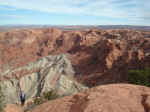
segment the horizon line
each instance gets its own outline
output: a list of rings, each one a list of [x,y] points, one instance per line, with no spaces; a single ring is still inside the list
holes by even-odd
[[[150,27],[150,25],[131,25],[123,24],[125,25],[121,24],[113,24],[107,25],[109,24],[102,24],[96,25],[92,24],[94,25],[88,24],[90,25],[86,24],[88,25],[84,24],[86,25],[79,24],[75,25],[74,24],[70,25],[72,24],[66,25],[68,24],[64,25],[66,24],[59,24],[61,25],[57,24],[2,24],[4,25],[0,25],[1,26],[139,26]]]

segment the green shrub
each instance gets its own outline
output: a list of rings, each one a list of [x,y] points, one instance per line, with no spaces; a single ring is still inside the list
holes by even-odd
[[[1,86],[0,87],[0,112],[3,112],[4,102],[4,97]]]
[[[140,43],[140,40],[135,40],[135,43],[138,44]]]
[[[143,68],[145,69],[133,70],[129,70],[128,73],[128,82],[133,84],[142,85],[150,87],[150,68]]]
[[[94,55],[94,57],[93,55],[89,61],[89,64],[87,65],[94,65],[99,63],[99,59],[98,55]]]
[[[50,90],[52,91],[44,92],[43,95],[34,99],[34,104],[37,105],[41,104],[47,101],[48,100],[52,100],[58,98],[62,97],[61,96],[57,94],[55,90]]]
[[[56,92],[55,90],[50,90],[52,91],[45,92],[43,93],[43,97],[47,100],[52,100],[58,98],[59,96]]]
[[[34,99],[34,104],[37,105],[42,104],[43,103],[43,99],[40,97],[38,97]]]

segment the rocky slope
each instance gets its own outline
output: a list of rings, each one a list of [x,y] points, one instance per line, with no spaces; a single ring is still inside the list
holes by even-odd
[[[6,103],[18,103],[19,105],[20,99],[19,94],[20,96],[20,91],[22,90],[25,92],[27,100],[27,102],[30,101],[36,97],[37,97],[43,94],[42,93],[54,90],[60,95],[70,95],[78,92],[87,88],[78,83],[74,80],[73,79],[74,72],[72,66],[70,62],[67,58],[67,56],[62,54],[63,55],[52,56],[48,56],[40,59],[36,62],[27,64],[26,66],[18,68],[13,70],[9,70],[2,74],[1,73],[0,81],[1,79],[0,84],[2,88],[2,90],[5,96],[5,99]]]
[[[63,98],[48,102],[38,106],[34,109],[33,108],[32,112],[76,112],[149,112],[150,110],[150,89],[146,87],[140,86],[131,85],[125,84],[114,84],[112,85],[99,86],[88,90],[89,91],[79,93],[72,96],[68,96]]]
[[[127,73],[129,69],[141,68],[149,66],[150,68],[150,32],[127,30],[97,30],[97,29],[77,31],[62,31],[58,29],[26,29],[22,30],[15,30],[13,31],[0,33],[0,84],[2,85],[6,98],[6,103],[19,103],[19,95],[20,89],[23,89],[27,95],[27,100],[30,100],[35,97],[39,96],[44,92],[55,88],[59,94],[68,95],[76,93],[87,88],[74,80],[74,78],[90,87],[103,84],[127,82]],[[96,87],[72,96],[69,96],[45,103],[32,110],[32,112],[46,112],[51,111],[58,112],[62,111],[67,112],[107,112],[111,111],[128,112],[146,112],[150,111],[149,98],[149,88],[138,86],[123,84],[116,85],[109,85]],[[5,109],[12,112],[18,108],[18,112],[23,110],[21,108],[15,105],[8,105]]]
[[[94,30],[72,31],[62,31],[58,29],[27,29],[25,30],[15,30],[10,32],[0,33],[0,67],[1,73],[9,69],[13,69],[24,65],[30,62],[35,61],[40,58],[48,55],[52,55],[64,53],[68,53],[74,69],[75,71],[75,77],[80,81],[89,86],[92,86],[102,84],[122,82],[127,82],[127,70],[129,69],[140,68],[146,66],[150,66],[150,32],[138,31],[130,30],[124,29],[126,30],[100,30],[92,29]]]

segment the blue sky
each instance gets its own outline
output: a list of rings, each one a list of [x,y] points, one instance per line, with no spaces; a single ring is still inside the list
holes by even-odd
[[[41,24],[60,25],[145,25],[150,26],[150,0],[0,0],[0,25],[14,24]]]

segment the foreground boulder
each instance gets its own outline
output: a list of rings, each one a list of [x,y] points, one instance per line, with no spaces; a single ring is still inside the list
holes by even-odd
[[[72,75],[73,77],[74,72],[71,64],[66,55],[62,54],[63,55],[53,56],[48,56],[44,58],[42,58],[37,61],[33,63],[31,63],[23,67],[15,69],[16,70],[8,70],[2,74],[1,75],[0,80],[1,78],[1,82],[0,82],[2,89],[5,94],[6,103],[17,103],[20,101],[19,96],[21,90],[23,90],[25,93],[27,97],[27,100],[31,100],[31,99],[39,96],[42,95],[43,92],[47,92],[53,90],[51,89],[55,89],[60,95],[70,95],[74,93],[76,93],[83,89],[86,89],[86,87],[85,87],[73,80]]]
[[[99,86],[88,90],[88,91],[73,95],[74,96],[69,96],[59,99],[45,103],[39,106],[32,110],[32,112],[149,112],[150,110],[150,88],[146,87],[133,85],[125,84],[115,84],[111,85]]]

